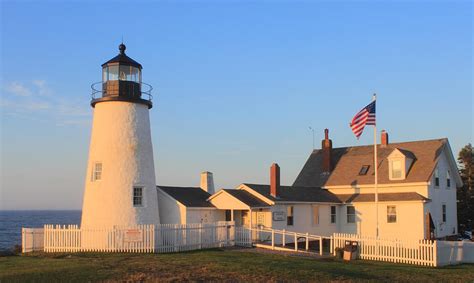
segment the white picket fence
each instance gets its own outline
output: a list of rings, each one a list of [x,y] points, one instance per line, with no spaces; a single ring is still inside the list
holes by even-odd
[[[235,244],[235,227],[234,222],[227,222],[223,221],[210,224],[182,224],[141,225],[133,227],[93,228],[80,228],[76,225],[45,225],[43,230],[44,248],[44,252],[128,252],[151,253],[155,252],[160,253],[177,252],[209,248],[231,246]]]
[[[157,233],[157,245],[155,251],[161,253],[177,252],[209,248],[233,246],[235,243],[235,226],[234,222],[228,222],[223,221],[215,223],[207,224],[196,223],[186,224],[162,224],[157,226],[156,235]]]
[[[155,248],[155,229],[154,225],[141,225],[134,227],[93,228],[81,229],[76,225],[44,225],[44,251],[47,252],[138,252],[147,253],[154,252]]]
[[[44,232],[43,228],[22,228],[22,251],[23,253],[41,250],[42,251],[44,247]]]
[[[23,252],[37,251],[54,252],[115,252],[168,253],[219,247],[239,246],[248,247],[256,246],[275,250],[303,252],[318,252],[322,255],[324,239],[327,245],[327,250],[335,255],[338,248],[344,248],[346,241],[358,241],[358,257],[362,259],[429,266],[440,266],[454,264],[474,262],[474,243],[421,240],[379,238],[350,234],[335,233],[332,237],[327,237],[267,228],[258,228],[236,227],[234,222],[218,222],[209,224],[177,224],[141,225],[134,227],[118,227],[99,229],[82,229],[75,225],[46,225],[42,228],[22,228],[22,246]],[[313,248],[310,247],[313,242]]]
[[[379,238],[350,234],[335,233],[333,236],[334,244],[334,253],[336,253],[336,248],[344,248],[345,244],[345,241],[357,241],[359,246],[358,249],[358,255],[360,259],[383,261],[428,266],[437,266],[437,241],[429,240],[394,239],[386,238]]]

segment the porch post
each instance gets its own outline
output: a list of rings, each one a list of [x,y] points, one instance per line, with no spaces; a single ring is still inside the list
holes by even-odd
[[[249,209],[249,224],[250,238],[252,244],[253,242],[253,237],[252,222],[252,211],[253,210]]]

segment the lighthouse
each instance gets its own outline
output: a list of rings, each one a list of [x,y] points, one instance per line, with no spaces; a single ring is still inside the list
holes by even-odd
[[[150,124],[149,112],[152,106],[151,86],[142,82],[142,65],[129,57],[125,54],[126,46],[122,43],[119,47],[119,54],[102,65],[102,81],[92,85],[92,93],[91,106],[93,110],[93,120],[84,192],[81,227],[86,228],[107,228],[117,226],[123,226],[130,227],[141,224],[160,224],[159,215]]]

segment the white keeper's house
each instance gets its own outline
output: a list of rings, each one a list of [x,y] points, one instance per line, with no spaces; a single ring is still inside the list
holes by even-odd
[[[395,143],[389,143],[388,134],[382,130],[381,142],[378,146],[378,210],[375,205],[373,146],[362,146],[333,148],[326,129],[321,148],[312,152],[292,186],[280,185],[280,167],[273,163],[270,172],[270,184],[255,184],[243,183],[235,189],[222,189],[215,192],[212,172],[202,172],[200,187],[180,187],[156,185],[149,112],[153,105],[150,94],[142,80],[142,65],[125,54],[126,45],[120,44],[119,54],[102,65],[102,81],[96,84],[91,102],[94,114],[85,185],[81,228],[131,227],[143,224],[170,224],[209,223],[226,220],[235,221],[236,225],[260,226],[298,232],[329,236],[336,232],[376,235],[376,214],[378,218],[380,236],[404,238],[438,238],[457,234],[456,188],[462,185],[448,139],[442,139]]]
[[[206,191],[207,182],[213,182],[206,171],[201,182],[201,188],[158,187],[160,214],[162,223],[176,223],[209,222],[217,220],[234,220],[236,225],[259,226],[313,234],[330,236],[334,233],[353,233],[374,236],[376,232],[373,154],[373,146],[362,146],[333,148],[326,129],[326,136],[322,143],[322,148],[312,152],[292,186],[280,186],[280,170],[277,164],[273,164],[270,171],[270,185],[243,183],[235,189],[222,189],[212,195]],[[378,198],[379,237],[414,238],[412,239],[437,238],[457,234],[456,188],[462,185],[448,139],[441,139],[396,143],[389,143],[388,134],[383,130],[378,150]]]

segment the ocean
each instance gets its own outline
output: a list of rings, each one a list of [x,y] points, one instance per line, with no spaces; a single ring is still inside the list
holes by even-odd
[[[69,210],[65,211],[53,210],[44,211],[34,210],[29,211],[0,211],[0,250],[10,249],[16,245],[21,245],[21,227],[30,228],[41,228],[45,224],[80,224],[81,214],[81,210]]]

